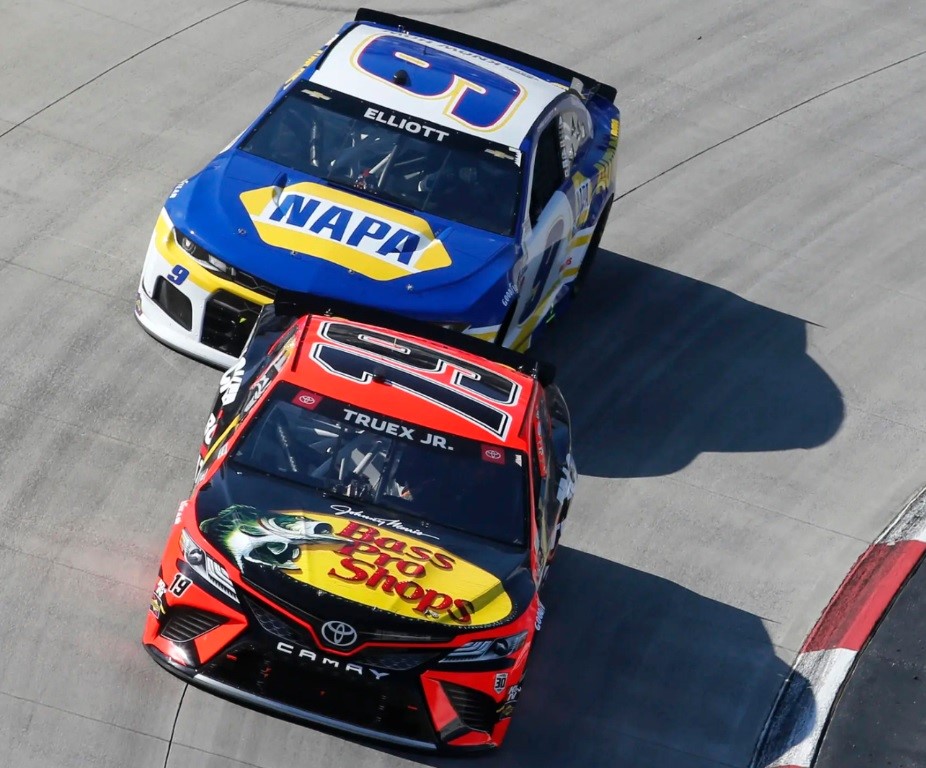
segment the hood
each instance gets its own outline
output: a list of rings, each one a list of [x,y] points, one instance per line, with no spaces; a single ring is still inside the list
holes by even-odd
[[[528,567],[528,553],[401,516],[394,512],[322,495],[264,475],[223,467],[198,494],[195,513],[198,529],[214,548],[226,556],[244,582],[311,622],[330,620],[348,621],[363,633],[388,630],[446,640],[462,631],[483,629],[512,621],[527,608],[534,593]]]
[[[400,208],[349,190],[330,186],[318,179],[234,149],[218,157],[201,172],[176,189],[165,205],[174,224],[223,261],[280,287],[354,301],[370,296],[380,308],[433,320],[465,318],[470,307],[490,293],[497,291],[499,308],[515,258],[513,239]]]

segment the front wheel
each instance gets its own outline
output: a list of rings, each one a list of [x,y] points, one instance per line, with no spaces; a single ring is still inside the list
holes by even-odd
[[[613,201],[613,197],[607,203],[602,213],[591,240],[588,246],[578,273],[572,285],[573,294],[578,293],[582,288],[591,270],[594,261],[599,249],[601,239],[603,235],[611,208]]]

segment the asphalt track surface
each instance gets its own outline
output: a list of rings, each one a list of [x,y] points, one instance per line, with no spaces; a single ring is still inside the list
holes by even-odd
[[[926,717],[926,636],[923,617],[926,606],[926,568],[921,564],[897,596],[893,605],[862,652],[833,710],[814,764],[815,768],[868,768],[873,765],[894,768],[920,768],[926,764],[926,737],[922,725]]]
[[[796,649],[856,557],[924,482],[926,276],[922,269],[926,214],[926,5],[906,1],[715,1],[407,2],[383,6],[514,45],[616,84],[623,114],[618,199],[590,285],[540,347],[558,366],[573,412],[580,481],[561,555],[549,586],[545,627],[506,747],[479,766],[744,767]],[[156,566],[177,503],[189,490],[198,441],[219,374],[158,345],[135,324],[131,309],[143,255],[161,203],[176,182],[198,169],[247,124],[289,74],[355,11],[351,5],[287,1],[0,0],[0,693],[0,765],[120,768],[467,765],[383,749],[267,717],[185,686],[152,663],[138,643]]]

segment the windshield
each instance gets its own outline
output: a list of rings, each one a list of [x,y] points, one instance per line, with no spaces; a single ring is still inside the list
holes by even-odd
[[[307,82],[289,92],[240,145],[241,150],[345,187],[353,188],[395,204],[507,236],[513,234],[520,186],[520,153],[473,136],[428,123]]]
[[[524,545],[529,515],[526,505],[526,463],[523,453],[505,447],[480,443],[383,416],[281,382],[256,414],[230,460],[236,464],[325,492],[413,517],[420,520],[507,544]]]

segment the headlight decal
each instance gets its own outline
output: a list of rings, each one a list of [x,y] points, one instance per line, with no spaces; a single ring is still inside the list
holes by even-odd
[[[207,554],[203,550],[193,539],[187,531],[183,529],[180,536],[180,545],[184,560],[198,575],[236,603],[240,603],[233,583],[225,568]]]
[[[199,263],[211,271],[233,277],[236,275],[236,270],[220,259],[198,245],[187,235],[178,229],[174,228],[173,232],[177,245],[184,251],[195,259]]]
[[[467,643],[448,654],[440,663],[462,663],[488,661],[506,658],[519,650],[527,640],[527,631],[523,631],[518,634],[506,637],[472,641]]]

